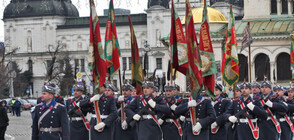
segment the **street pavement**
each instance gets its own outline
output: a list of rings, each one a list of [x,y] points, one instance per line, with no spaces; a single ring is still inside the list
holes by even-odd
[[[12,114],[10,113],[8,113],[9,121],[9,125],[5,134],[5,139],[8,140],[30,140],[31,138],[31,129],[32,121],[30,111],[22,111],[20,117],[12,116]]]

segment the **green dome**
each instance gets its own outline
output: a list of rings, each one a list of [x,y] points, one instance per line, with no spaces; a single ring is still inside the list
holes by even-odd
[[[79,14],[77,8],[72,4],[71,0],[11,0],[11,1],[5,8],[4,12],[3,19],[14,18],[30,17],[49,16],[56,16],[75,17],[79,17]]]

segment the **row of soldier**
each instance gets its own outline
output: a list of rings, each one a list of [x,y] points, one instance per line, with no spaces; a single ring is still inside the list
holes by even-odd
[[[35,116],[33,117],[32,134],[32,140],[56,140],[63,139],[78,140],[82,139],[125,140],[191,140],[195,139],[204,140],[252,140],[256,139],[261,140],[292,140],[293,136],[294,104],[294,87],[290,85],[286,92],[288,96],[286,99],[282,86],[278,85],[273,85],[268,81],[263,81],[260,85],[256,82],[252,83],[243,83],[235,87],[233,91],[236,97],[232,100],[221,97],[223,87],[220,83],[215,85],[215,97],[212,99],[205,96],[205,92],[201,93],[195,101],[193,98],[179,98],[178,94],[179,90],[179,86],[165,85],[165,96],[159,96],[153,82],[145,81],[142,86],[143,88],[143,95],[137,97],[135,88],[129,84],[123,84],[122,89],[123,95],[116,98],[113,95],[117,88],[110,84],[105,84],[99,88],[99,94],[89,97],[83,97],[84,87],[81,85],[74,85],[74,98],[67,100],[65,106],[57,102],[53,99],[56,91],[55,84],[49,82],[44,85],[42,89],[42,103],[38,104],[35,109]],[[193,118],[191,112],[192,108],[196,108],[196,112],[197,124],[193,125]],[[89,125],[86,119],[87,113],[92,113]]]

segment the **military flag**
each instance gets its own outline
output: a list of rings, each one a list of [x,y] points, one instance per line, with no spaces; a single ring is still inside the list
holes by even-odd
[[[228,24],[228,28],[225,45],[225,50],[223,55],[222,66],[222,73],[223,81],[228,85],[232,87],[234,84],[238,82],[239,78],[239,67],[238,65],[239,63],[237,51],[237,42],[235,30],[235,25],[234,18],[232,10],[232,4],[230,7],[230,23]]]
[[[294,79],[294,52],[293,48],[294,42],[294,36],[291,36],[291,40],[290,55],[290,61],[291,65],[290,63],[292,72],[292,78],[291,78],[293,83]]]
[[[244,31],[244,35],[242,41],[242,46],[240,50],[241,53],[246,47],[251,46],[249,45],[253,43],[253,39],[250,32],[250,22],[248,22],[246,26]]]
[[[137,94],[137,95],[141,95],[142,93],[142,83],[144,80],[142,66],[139,55],[139,51],[135,34],[131,20],[130,16],[128,16],[130,28],[131,36],[131,66],[132,74],[131,79],[132,85],[136,88]]]
[[[119,58],[121,54],[117,37],[116,27],[115,18],[115,14],[113,4],[113,0],[110,0],[108,12],[108,16],[107,20],[105,38],[105,54],[106,62],[108,70],[108,73],[110,77],[113,77],[120,68],[120,65]]]
[[[172,68],[174,68],[185,75],[186,75],[187,69],[188,69],[188,65],[187,48],[186,39],[183,32],[182,25],[180,19],[177,14],[177,12],[174,5],[173,0],[172,0],[171,15],[171,23],[170,40],[170,44],[171,60],[171,64]]]
[[[88,61],[89,67],[92,72],[92,76],[95,88],[96,89],[104,84],[105,82],[107,70],[106,64],[104,58],[104,53],[102,48],[100,32],[99,20],[96,12],[95,5],[93,0],[89,0],[90,2],[90,41],[89,52]]]
[[[207,94],[212,97],[214,96],[215,82],[215,76],[214,76],[217,72],[217,68],[215,62],[214,54],[212,45],[209,31],[209,27],[207,15],[207,11],[206,0],[204,0],[204,5],[202,18],[202,22],[200,30],[200,37],[199,46],[201,54],[201,68],[203,76],[203,81],[205,86],[207,90]]]
[[[192,95],[193,99],[197,99],[201,92],[201,90],[203,83],[201,68],[201,62],[198,44],[197,42],[197,38],[194,27],[194,22],[193,17],[190,6],[189,0],[186,0],[186,10],[185,25],[186,35],[187,45],[189,65],[188,70],[189,74],[188,74],[190,81]]]

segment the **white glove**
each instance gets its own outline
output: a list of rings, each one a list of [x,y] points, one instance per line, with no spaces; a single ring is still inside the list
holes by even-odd
[[[149,107],[155,108],[156,104],[156,102],[151,99],[148,101],[148,104],[151,106]]]
[[[273,103],[269,100],[265,103],[268,107],[272,108],[273,107]]]
[[[122,125],[122,129],[125,130],[128,128],[128,125],[126,121],[123,121]]]
[[[94,96],[90,98],[90,102],[98,101],[99,100],[101,96],[98,94],[94,95]]]
[[[193,131],[199,132],[200,131],[202,127],[200,123],[198,121],[194,127],[193,125]]]
[[[141,117],[141,116],[137,114],[136,113],[133,117],[134,120],[139,121]]]
[[[76,106],[79,107],[80,107],[80,102],[76,103]]]
[[[247,104],[247,106],[252,112],[255,106],[252,102],[251,102]]]
[[[171,108],[171,110],[175,111],[175,110],[177,106],[178,105],[173,104],[170,108]]]
[[[162,125],[164,121],[165,120],[159,119],[158,121],[159,125]]]
[[[228,119],[229,121],[233,123],[237,122],[237,118],[234,116],[230,116]]]
[[[211,127],[212,129],[217,127],[218,126],[216,122],[215,122],[211,124]]]
[[[105,123],[103,122],[101,122],[94,126],[95,129],[97,130],[101,129],[105,127]]]
[[[188,107],[195,107],[197,104],[195,100],[192,100],[188,102]]]
[[[118,100],[119,102],[123,102],[124,100],[124,96],[122,95],[120,96],[119,96]]]
[[[285,102],[281,102],[287,107],[288,107],[288,104]]]
[[[179,120],[180,119],[183,123],[185,121],[186,117],[184,116],[180,116]]]

